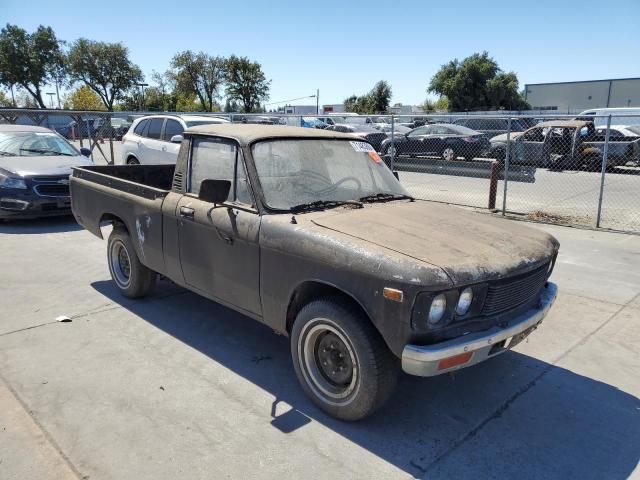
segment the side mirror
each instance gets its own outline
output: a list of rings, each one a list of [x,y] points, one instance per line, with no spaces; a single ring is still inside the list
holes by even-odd
[[[231,181],[227,180],[204,179],[201,184],[199,194],[199,199],[208,202],[215,204],[221,204],[227,200],[228,198],[231,186]]]
[[[90,158],[91,154],[91,150],[87,148],[83,147],[84,148],[80,148],[80,152],[82,156],[89,158]]]
[[[182,142],[184,138],[183,135],[178,134],[171,137],[170,142],[173,143],[180,143]]]

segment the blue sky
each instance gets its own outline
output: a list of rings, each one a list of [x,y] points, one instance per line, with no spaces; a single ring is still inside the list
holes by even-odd
[[[416,104],[425,100],[427,83],[439,67],[450,60],[486,50],[496,59],[503,70],[516,71],[521,84],[640,76],[640,0],[596,1],[419,1],[275,1],[138,1],[33,1],[0,0],[0,24],[13,23],[31,31],[41,24],[53,26],[59,38],[70,41],[80,37],[110,42],[122,42],[129,47],[131,59],[140,66],[149,81],[152,70],[165,71],[174,52],[189,49],[219,55],[244,55],[260,62],[268,78],[272,80],[270,102],[311,95],[320,88],[320,103],[341,103],[348,95],[366,93],[380,78],[389,81],[393,90],[393,103]],[[311,100],[291,103],[315,103]]]

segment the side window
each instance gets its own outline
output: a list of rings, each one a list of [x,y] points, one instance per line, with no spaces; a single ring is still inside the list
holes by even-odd
[[[160,139],[161,131],[164,120],[163,118],[155,118],[150,120],[150,124],[147,135],[148,138],[156,139]]]
[[[224,139],[208,138],[195,138],[193,142],[191,161],[191,178],[188,192],[199,194],[201,182],[206,179],[227,180],[232,181],[232,187],[229,196],[229,200],[251,205],[252,202],[242,155],[238,155],[238,149],[235,143]],[[235,187],[233,185],[235,177],[237,181]]]
[[[143,120],[138,123],[134,130],[135,135],[144,136],[144,133],[143,133],[147,126],[149,122],[149,120]]]
[[[185,132],[182,126],[178,121],[171,119],[167,119],[165,125],[163,137],[163,141],[164,140],[169,142],[174,135],[181,135]]]
[[[467,127],[475,130],[482,129],[488,129],[488,128],[484,121],[480,119],[471,119],[467,121],[466,125]]]
[[[523,136],[523,137],[525,141],[536,142],[544,142],[545,138],[545,136],[542,128],[535,128],[526,132]]]
[[[414,137],[428,134],[429,133],[428,128],[430,127],[418,127],[408,133],[408,137]]]

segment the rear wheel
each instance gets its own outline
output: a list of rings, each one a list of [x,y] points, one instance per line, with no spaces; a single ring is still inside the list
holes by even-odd
[[[127,165],[138,165],[141,163],[134,157],[129,157],[126,162]]]
[[[110,272],[113,280],[116,286],[124,296],[131,298],[137,298],[145,296],[151,292],[155,286],[156,280],[156,273],[145,266],[140,262],[127,231],[121,228],[115,227],[109,237],[107,249],[108,251],[108,263]]]
[[[322,410],[339,419],[353,421],[366,417],[382,405],[392,393],[397,379],[398,362],[368,319],[351,304],[338,297],[332,297],[311,302],[302,309],[296,318],[291,335],[291,352],[296,374],[305,392]]]

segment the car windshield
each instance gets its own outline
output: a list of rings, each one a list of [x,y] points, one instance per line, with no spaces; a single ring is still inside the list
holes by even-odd
[[[289,210],[296,206],[312,202],[325,201],[346,202],[377,194],[408,195],[406,191],[397,180],[368,143],[359,141],[324,139],[287,139],[262,141],[253,145],[252,152],[257,172],[267,205],[271,208],[279,210]]]
[[[81,154],[74,147],[56,133],[25,131],[5,131],[0,133],[0,155],[7,156],[48,156],[52,155],[77,156]]]

